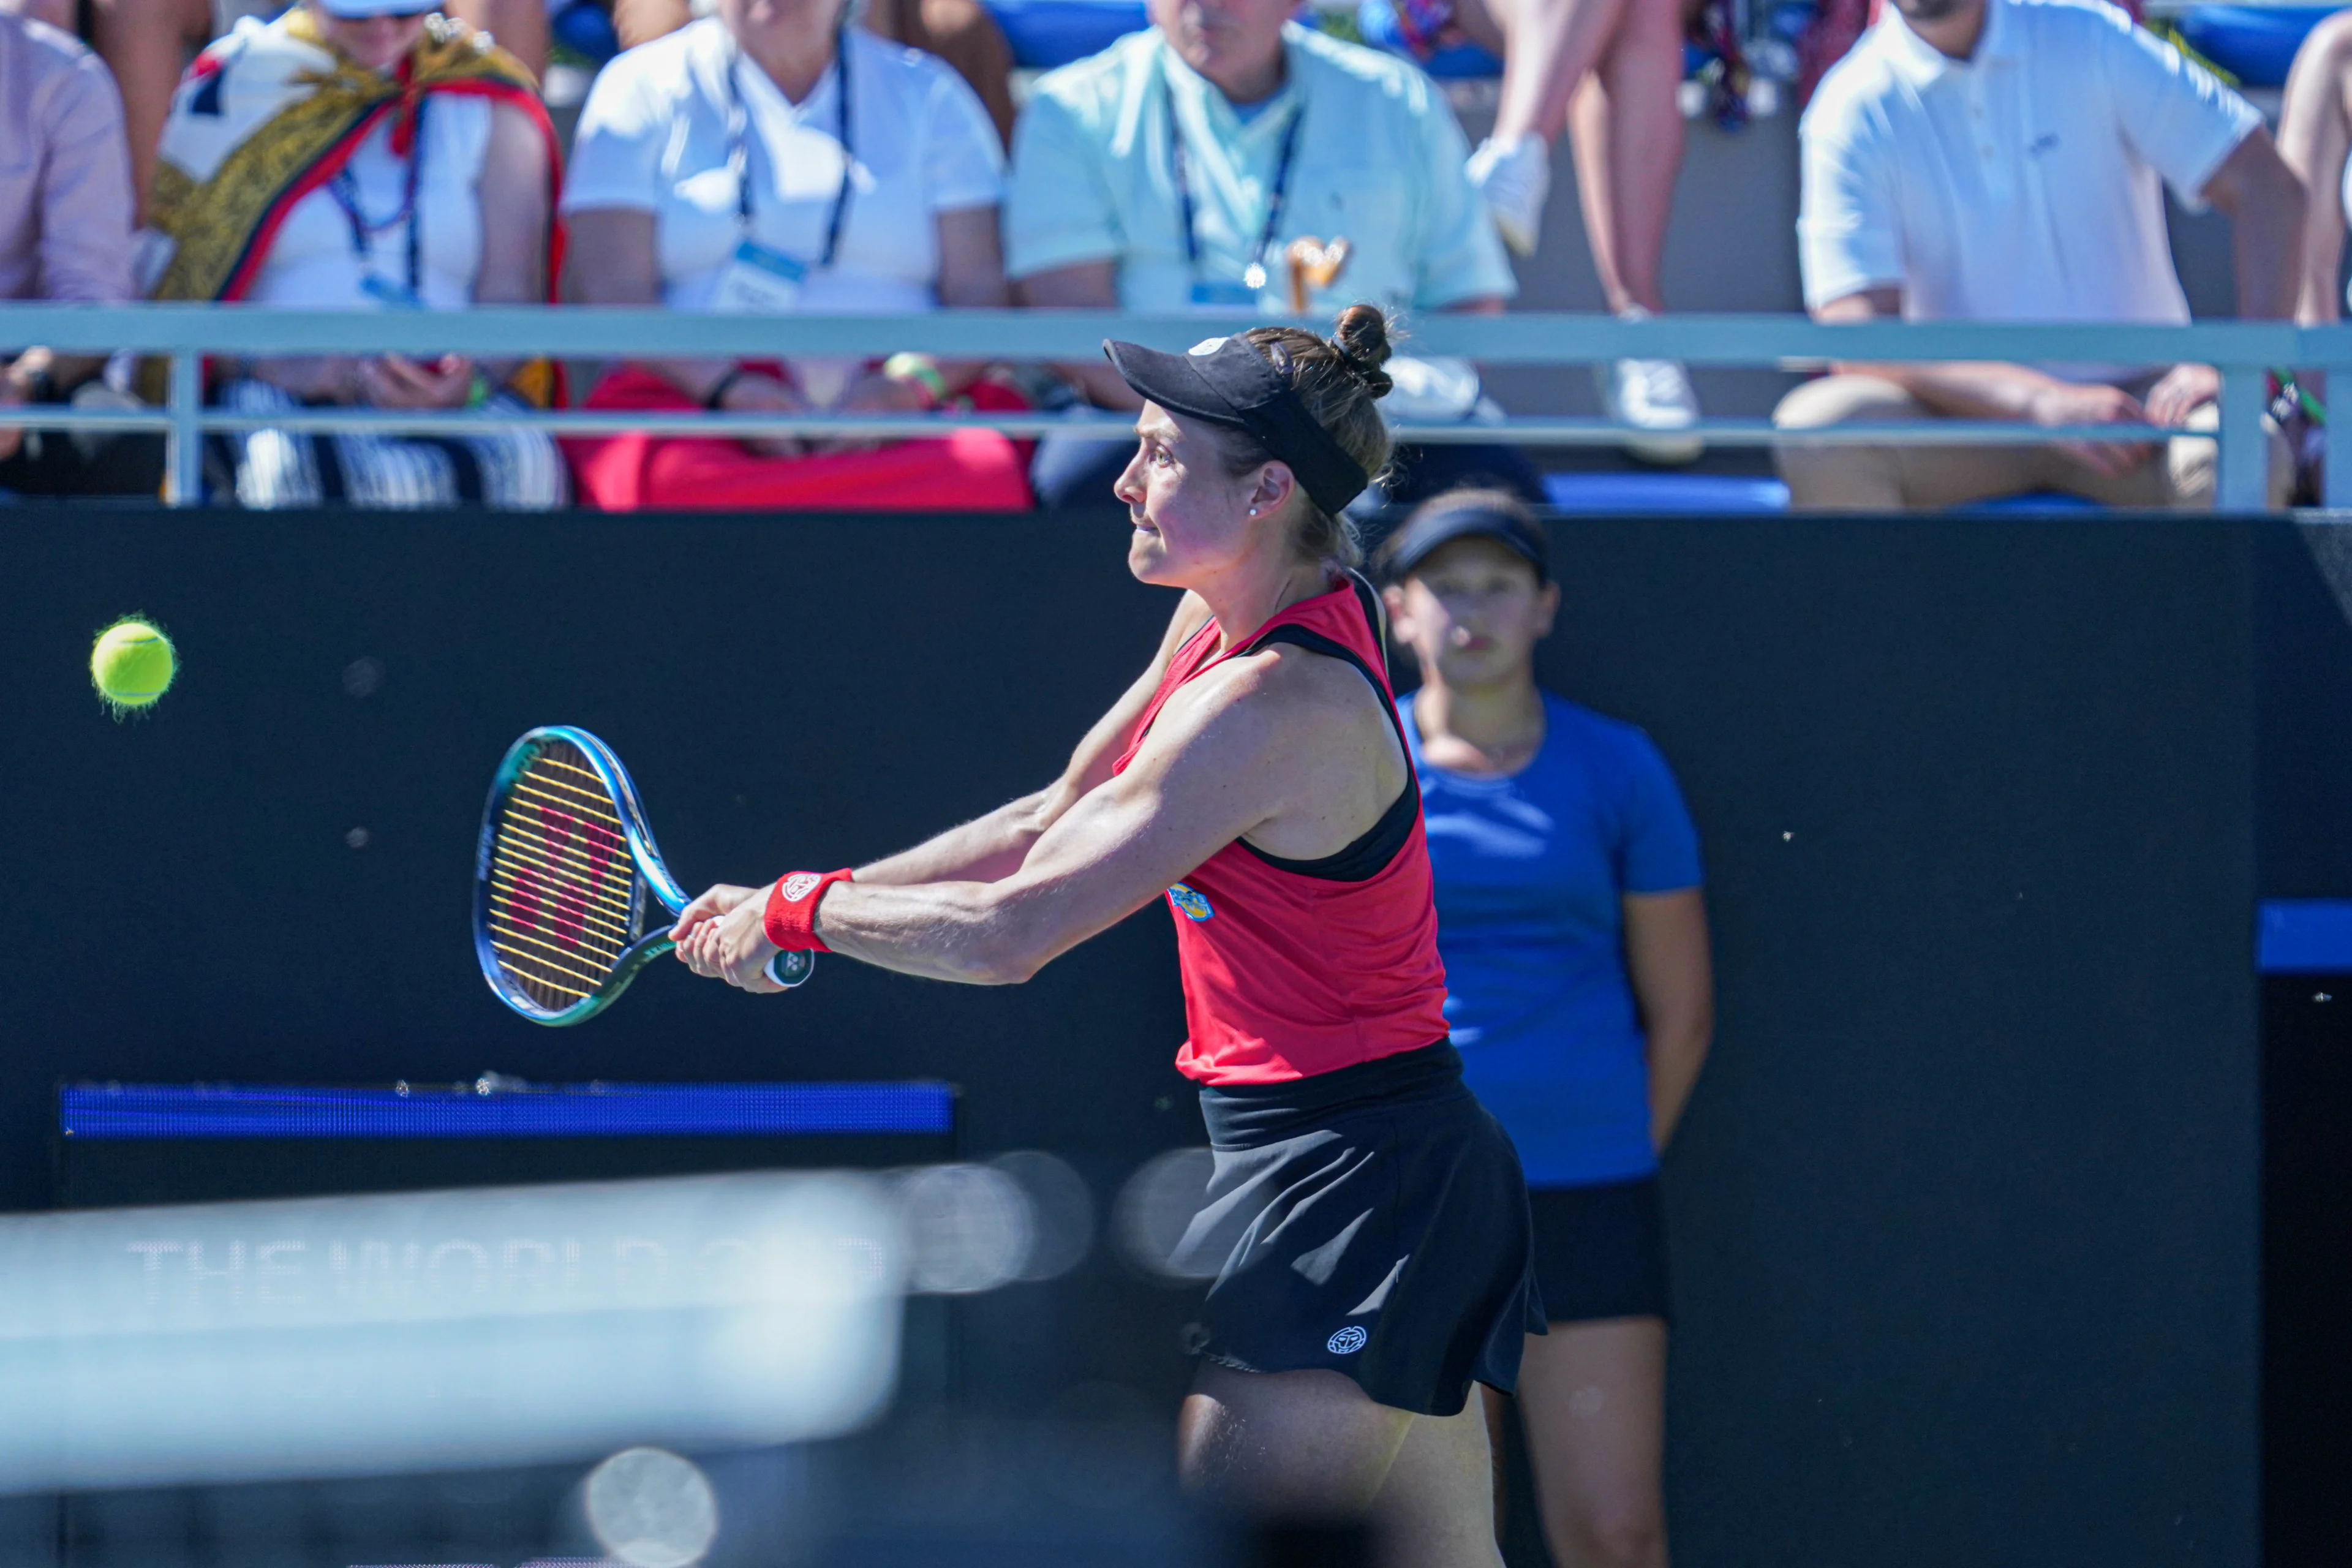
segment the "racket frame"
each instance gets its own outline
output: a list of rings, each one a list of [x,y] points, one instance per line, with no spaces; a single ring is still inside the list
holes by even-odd
[[[611,795],[628,853],[640,879],[632,904],[632,921],[642,920],[646,890],[674,917],[685,909],[688,897],[669,871],[652,836],[632,779],[611,748],[593,733],[571,724],[535,727],[512,743],[496,771],[485,805],[478,845],[473,928],[475,950],[485,978],[499,998],[521,1016],[546,1026],[562,1026],[582,1023],[607,1007],[650,963],[674,951],[667,922],[644,934],[624,950],[611,972],[591,994],[562,1008],[552,1010],[528,994],[508,974],[493,944],[489,918],[493,884],[491,873],[499,816],[529,763],[551,744],[563,742],[577,749]],[[814,954],[779,952],[767,966],[767,978],[788,988],[803,983],[814,971]]]

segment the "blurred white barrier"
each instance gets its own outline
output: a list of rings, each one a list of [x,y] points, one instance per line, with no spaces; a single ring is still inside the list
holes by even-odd
[[[0,1219],[0,1491],[359,1474],[591,1458],[644,1441],[688,1447],[784,1442],[843,1433],[878,1414],[896,1380],[903,1274],[900,1210],[889,1183],[854,1175],[762,1175],[66,1214]]]

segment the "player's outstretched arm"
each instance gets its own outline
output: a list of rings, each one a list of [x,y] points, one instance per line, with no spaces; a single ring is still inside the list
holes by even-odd
[[[1209,612],[1196,595],[1183,594],[1152,663],[1080,742],[1063,774],[1051,784],[916,846],[856,870],[856,881],[866,886],[899,886],[947,881],[993,882],[1018,870],[1034,844],[1087,793],[1109,777],[1111,764],[1127,747],[1175,651],[1205,622]]]
[[[899,886],[836,882],[824,894],[815,930],[830,951],[900,973],[971,984],[1019,984],[1060,954],[1150,902],[1223,847],[1283,814],[1313,782],[1297,777],[1303,725],[1295,703],[1252,700],[1273,672],[1234,665],[1192,682],[1166,706],[1130,767],[1084,795],[1034,842],[1019,869],[997,881],[950,880]],[[761,992],[775,989],[760,973],[774,951],[761,919],[768,889],[724,888],[704,894],[681,917],[678,956],[698,973]]]

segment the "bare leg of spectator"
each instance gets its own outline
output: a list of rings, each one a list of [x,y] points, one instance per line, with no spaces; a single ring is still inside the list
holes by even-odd
[[[1571,99],[1580,83],[1597,67],[1627,9],[1660,0],[1461,0],[1454,18],[1464,30],[1505,60],[1493,134],[1499,142],[1530,135],[1549,143],[1566,130]]]
[[[1572,147],[1590,248],[1609,308],[1619,315],[1648,314],[1665,309],[1659,274],[1683,153],[1685,129],[1675,94],[1684,68],[1680,0],[1627,0],[1626,9],[1600,65],[1580,89],[1573,104]],[[1633,455],[1656,464],[1688,464],[1704,451],[1699,437],[1686,434],[1700,414],[1685,367],[1672,359],[1628,359],[1595,368],[1602,410],[1644,432],[1626,443]]]
[[[1685,141],[1675,94],[1682,72],[1682,0],[1464,0],[1456,18],[1474,37],[1489,30],[1507,60],[1495,132],[1473,154],[1468,169],[1505,239],[1523,256],[1536,251],[1549,184],[1551,141],[1574,114],[1574,152],[1588,240],[1608,306],[1619,315],[1664,310],[1659,268]],[[1685,367],[1670,359],[1626,359],[1594,368],[1603,414],[1635,427],[1626,448],[1648,462],[1681,465],[1700,457],[1704,443],[1687,432],[1700,415]]]
[[[2170,461],[2149,460],[2120,476],[2106,476],[2050,445],[1784,447],[1776,449],[1776,461],[1797,509],[1895,511],[1915,508],[1939,509],[2044,489],[2079,495],[2118,508],[2157,509],[2199,504],[2194,496],[2177,491]],[[1835,374],[1803,384],[1786,395],[1775,412],[1775,423],[1786,429],[1821,428],[1860,422],[1927,419],[1936,416],[1898,385],[1866,374]],[[2191,443],[2176,441],[2185,465],[2192,458]]]
[[[2306,325],[2336,322],[2343,306],[2338,275],[2347,227],[2343,193],[2347,155],[2352,155],[2352,14],[2339,13],[2315,26],[2296,54],[2287,82],[2279,121],[2278,143],[2281,156],[2304,184],[2306,195],[2296,319]]]
[[[131,159],[134,197],[139,219],[144,221],[158,159],[158,146],[173,91],[192,53],[210,40],[213,18],[209,0],[93,0],[93,44],[114,77],[123,101],[126,134]]]
[[[1504,58],[1505,67],[1494,130],[1470,159],[1469,171],[1507,243],[1521,255],[1533,255],[1538,242],[1542,212],[1549,191],[1549,148],[1567,124],[1572,96],[1598,64],[1628,6],[1662,0],[1458,0],[1454,21],[1471,37]]]
[[[446,0],[446,15],[490,36],[531,71],[535,79],[544,80],[550,51],[549,22],[546,0]]]
[[[1665,307],[1660,282],[1663,251],[1684,151],[1685,125],[1675,100],[1683,71],[1682,20],[1675,0],[1628,0],[1626,12],[1600,65],[1575,96],[1572,146],[1587,232],[1599,280],[1612,312],[1636,308],[1662,313]]]

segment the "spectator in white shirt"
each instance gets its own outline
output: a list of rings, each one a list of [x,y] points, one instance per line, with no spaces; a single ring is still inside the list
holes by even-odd
[[[717,14],[625,52],[601,73],[583,110],[562,205],[571,224],[570,292],[581,301],[739,313],[921,314],[943,306],[989,307],[1007,302],[997,230],[1003,152],[975,92],[943,62],[846,26],[842,0],[719,0]],[[949,438],[865,450],[866,444],[630,436],[570,444],[583,496],[607,510],[649,506],[1025,510],[1030,500],[1021,448],[993,431],[961,430]],[[943,364],[907,353],[877,364],[816,357],[643,361],[607,375],[588,405],[615,410],[919,412],[957,398],[996,408],[980,364]]]
[[[1817,320],[2186,322],[2190,315],[2169,254],[2161,185],[2194,208],[2210,203],[2231,218],[2239,315],[2281,319],[2292,310],[2303,194],[2251,105],[2113,7],[2092,0],[1895,0],[1823,82],[1802,122],[1801,265],[1808,306]],[[2120,506],[2202,506],[2213,501],[2215,445],[2209,437],[2150,446],[2092,442],[1988,447],[1782,447],[1778,459],[1797,507],[1877,510],[1945,506],[2048,489]],[[1978,363],[1848,365],[1787,395],[1775,416],[1785,429],[1943,416],[2056,426],[2146,422],[2171,428],[2212,429],[2220,379],[2212,366],[2047,366]],[[2282,502],[2292,474],[2282,444],[2273,442],[2272,495]]]

